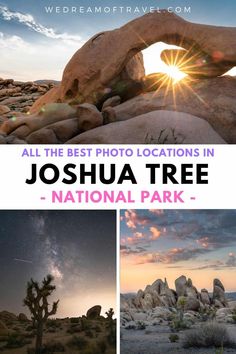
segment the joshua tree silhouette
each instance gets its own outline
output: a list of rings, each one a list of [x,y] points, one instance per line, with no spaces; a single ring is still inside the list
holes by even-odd
[[[42,350],[43,328],[45,323],[49,317],[56,314],[58,307],[59,300],[53,303],[50,311],[49,308],[48,298],[56,288],[52,283],[54,279],[52,275],[48,275],[43,279],[41,287],[38,282],[37,282],[32,279],[27,283],[26,296],[24,300],[24,305],[28,307],[31,313],[34,326],[36,327],[36,339],[35,354],[41,354]]]
[[[107,315],[107,319],[110,320],[112,320],[114,315],[114,311],[113,308],[110,308],[105,314]]]

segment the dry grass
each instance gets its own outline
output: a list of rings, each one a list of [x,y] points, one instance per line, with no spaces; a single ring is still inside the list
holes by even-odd
[[[185,334],[184,342],[183,344],[184,348],[188,348],[192,347],[199,348],[208,348],[212,347],[219,348],[223,347],[224,348],[236,348],[236,343],[231,339],[225,326],[214,322],[210,322],[196,329],[192,330]]]

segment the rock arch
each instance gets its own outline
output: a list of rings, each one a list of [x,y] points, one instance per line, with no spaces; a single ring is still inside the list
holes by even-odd
[[[212,77],[219,76],[226,72],[231,68],[236,65],[236,28],[230,27],[222,27],[191,23],[172,13],[164,10],[156,12],[149,13],[130,22],[120,28],[98,34],[86,42],[72,57],[64,69],[62,80],[60,85],[40,98],[31,108],[31,112],[37,112],[44,104],[52,102],[72,102],[81,103],[86,102],[97,104],[103,95],[107,94],[125,72],[127,65],[133,66],[133,75],[126,77],[129,80],[137,81],[141,80],[144,74],[141,56],[139,52],[151,45],[157,42],[163,41],[169,44],[179,45],[188,51],[188,56],[196,53],[204,58],[198,67],[198,71],[192,74],[199,77]],[[132,65],[129,64],[132,59]]]

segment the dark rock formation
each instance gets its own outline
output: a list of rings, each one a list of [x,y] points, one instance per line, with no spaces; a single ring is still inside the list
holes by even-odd
[[[28,322],[29,320],[25,314],[24,313],[20,313],[18,316],[18,320],[21,322]]]
[[[95,319],[100,317],[101,311],[101,307],[100,305],[96,305],[94,306],[87,311],[86,316],[89,319]]]

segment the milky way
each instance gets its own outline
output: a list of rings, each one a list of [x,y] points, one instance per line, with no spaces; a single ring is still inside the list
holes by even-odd
[[[25,294],[25,287],[28,280],[32,277],[40,282],[46,274],[52,274],[57,288],[54,296],[60,299],[60,305],[58,313],[61,316],[69,316],[83,313],[90,305],[97,301],[108,308],[115,305],[115,285],[116,279],[115,275],[116,255],[116,213],[111,211],[0,211],[0,275],[1,279],[0,310],[7,310],[15,312],[23,311],[22,300]]]

